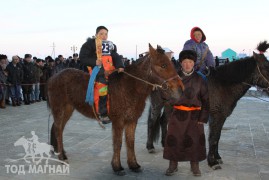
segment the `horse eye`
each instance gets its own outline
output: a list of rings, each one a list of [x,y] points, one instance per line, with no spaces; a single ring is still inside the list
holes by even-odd
[[[166,67],[167,69],[167,65],[165,64],[161,65],[161,67],[165,69]]]

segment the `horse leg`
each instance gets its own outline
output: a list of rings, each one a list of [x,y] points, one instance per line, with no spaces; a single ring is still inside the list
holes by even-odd
[[[67,157],[64,150],[63,145],[63,134],[64,128],[67,122],[71,116],[74,110],[73,106],[67,104],[60,110],[63,112],[53,112],[54,122],[53,124],[54,128],[54,136],[55,134],[54,141],[56,137],[57,144],[56,149],[57,147],[57,152],[61,154],[58,155],[59,160],[61,160],[67,162],[68,162]]]
[[[219,141],[218,139],[217,146],[215,152],[215,157],[217,160],[219,164],[223,164],[222,158],[221,157],[218,152],[219,142]]]
[[[125,173],[124,169],[121,165],[120,157],[120,153],[122,145],[122,138],[124,125],[123,120],[119,121],[112,121],[112,125],[113,141],[113,157],[111,163],[113,169],[116,174],[121,176],[125,175]]]
[[[152,107],[151,105],[149,109],[148,120],[148,127],[147,136],[148,134],[147,139],[147,143],[146,148],[147,148],[149,153],[154,153],[155,151],[155,150],[153,143],[153,134],[152,130],[153,132],[154,122],[155,124],[157,120],[155,120],[157,119],[153,117],[152,112]]]
[[[37,166],[42,160],[44,158],[43,153],[40,153],[40,157],[38,161],[36,162]]]
[[[155,151],[154,144],[153,146],[153,141],[158,139],[159,138],[160,122],[160,118],[163,106],[163,104],[159,104],[159,102],[156,106],[156,103],[154,104],[153,100],[152,103],[149,109],[148,122],[148,130],[147,147],[149,153],[154,153]]]
[[[135,172],[141,172],[141,167],[137,162],[135,153],[134,148],[135,137],[135,133],[137,122],[138,121],[130,121],[126,124],[125,129],[125,134],[127,150],[127,162],[130,169]]]
[[[53,122],[51,129],[50,143],[53,147],[54,149],[55,150],[51,153],[54,153],[54,151],[57,152],[58,152],[58,148],[57,141],[55,133],[55,126]]]
[[[219,118],[218,121],[214,118],[214,120],[213,118],[209,124],[209,130],[210,128],[209,137],[209,150],[207,159],[208,161],[208,165],[214,170],[221,169],[221,166],[220,166],[217,158],[219,158],[221,159],[219,155],[218,154],[218,143],[220,138],[221,132],[221,130],[223,126],[225,119],[223,118]]]
[[[24,162],[30,163],[32,163],[25,158],[31,155],[28,154],[28,153],[22,158],[26,161]],[[33,160],[33,162],[34,162],[34,161]]]

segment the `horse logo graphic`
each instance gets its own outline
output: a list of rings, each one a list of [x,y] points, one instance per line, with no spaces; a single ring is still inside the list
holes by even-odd
[[[32,137],[33,138],[28,138],[28,139],[23,136],[17,140],[14,144],[14,146],[23,146],[24,150],[25,150],[25,154],[23,158],[27,163],[31,163],[31,161],[27,160],[27,156],[29,160],[29,157],[32,158],[32,162],[36,164],[38,164],[44,159],[46,159],[46,164],[48,164],[48,159],[50,159],[51,155],[50,156],[50,151],[54,152],[55,155],[59,155],[59,153],[55,153],[54,150],[53,146],[49,145],[46,143],[41,143],[38,141],[38,137],[35,133],[35,131],[31,131]],[[45,153],[47,157],[44,157],[43,154]],[[38,162],[34,160],[37,159],[39,158]],[[41,157],[36,157],[39,155]]]

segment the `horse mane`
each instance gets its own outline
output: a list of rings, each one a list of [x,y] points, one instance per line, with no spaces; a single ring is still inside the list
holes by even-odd
[[[266,51],[269,47],[269,42],[268,44],[266,40],[262,42],[260,42],[257,46],[257,50],[261,52],[266,52]]]
[[[144,56],[138,59],[133,63],[130,65],[126,67],[125,66],[125,71],[127,72],[131,72],[137,69],[138,67],[139,69],[140,64],[148,60],[150,55],[149,54],[147,51]],[[122,73],[113,73],[108,77],[110,77],[109,80],[110,82],[114,80],[119,78],[120,77]],[[165,52],[160,45],[157,45],[157,49],[156,49],[158,53],[163,54],[165,54]],[[143,71],[140,72],[144,73]],[[144,75],[145,77],[145,74]]]
[[[132,74],[136,76],[140,76],[141,77],[145,76],[144,71],[138,71],[138,69],[142,68],[140,67],[142,63],[146,63],[147,59],[148,61],[149,54],[146,54],[146,55],[138,59],[133,63],[130,65],[126,66],[124,71],[125,71]],[[123,77],[123,73],[113,72],[113,73],[109,75],[109,82],[110,84],[119,82],[119,80]],[[133,74],[134,72],[138,73],[139,73],[139,72],[144,74]]]
[[[214,70],[212,68],[210,76],[212,76],[219,81],[223,83],[239,83],[244,81],[249,78],[256,67],[256,62],[253,56],[252,57],[248,57],[240,59],[218,67]]]

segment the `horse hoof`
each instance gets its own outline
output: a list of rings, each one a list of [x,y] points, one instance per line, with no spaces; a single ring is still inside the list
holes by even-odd
[[[131,170],[132,171],[137,173],[142,172],[142,168],[140,166],[136,168],[130,168]]]
[[[125,171],[123,170],[119,170],[121,171],[115,171],[114,173],[119,176],[123,176],[126,175]]]
[[[155,153],[156,152],[154,148],[150,149],[148,149],[148,153]]]
[[[222,159],[217,159],[217,160],[219,164],[223,164],[223,163]]]
[[[218,164],[214,165],[211,167],[214,171],[215,170],[222,169],[220,165]]]

